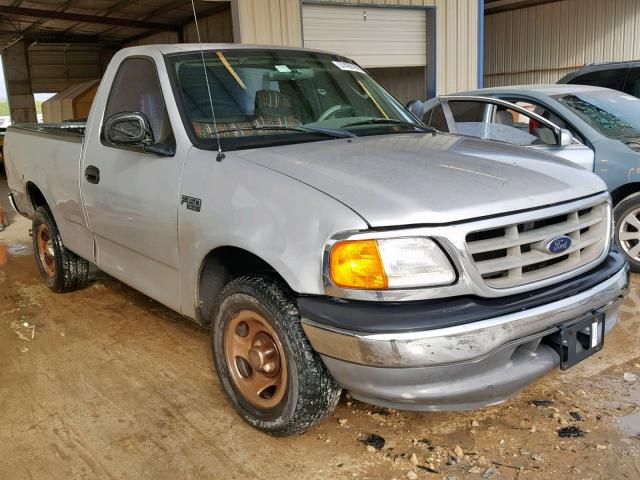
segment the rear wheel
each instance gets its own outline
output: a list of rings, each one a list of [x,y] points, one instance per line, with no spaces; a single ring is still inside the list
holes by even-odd
[[[36,262],[46,284],[53,291],[59,293],[68,292],[84,288],[88,284],[89,263],[66,248],[63,244],[56,224],[50,211],[44,207],[38,207],[34,214],[32,225],[33,245]]]
[[[232,405],[244,420],[259,429],[276,436],[285,436],[303,432],[319,422],[332,412],[339,399],[341,390],[327,371],[320,357],[312,348],[303,331],[295,302],[278,282],[266,276],[249,276],[236,279],[226,286],[220,296],[219,311],[211,329],[213,357],[218,377]]]

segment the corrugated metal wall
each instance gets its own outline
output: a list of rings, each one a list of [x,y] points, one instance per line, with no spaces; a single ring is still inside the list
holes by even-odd
[[[370,74],[382,85],[390,91],[399,100],[404,104],[413,99],[425,99],[425,88],[426,80],[424,67],[404,67],[402,68],[381,68],[367,69]]]
[[[463,90],[477,88],[478,46],[478,0],[326,0],[321,3],[341,3],[371,5],[406,6],[437,6],[437,27],[436,82],[438,94],[451,93]]]
[[[233,36],[233,29],[231,17],[231,9],[219,13],[198,19],[202,42],[219,43],[231,43],[234,41]],[[179,42],[178,34],[175,32],[159,32],[126,44],[127,47],[134,46],[158,44],[170,44]],[[197,33],[194,21],[183,26],[183,39],[184,43],[197,43]]]
[[[485,16],[485,86],[520,84],[554,83],[564,75],[586,64],[605,61],[628,60],[640,58],[640,0],[564,0],[562,1]]]
[[[340,3],[389,6],[437,6],[437,93],[448,93],[477,87],[478,17],[478,0],[327,0],[320,3]],[[236,41],[247,43],[300,46],[302,42],[300,7],[299,0],[237,0],[232,3],[232,8],[237,9],[236,19]]]
[[[427,10],[408,8],[383,8],[352,6],[313,4],[303,4],[303,34],[305,47],[336,52],[348,56],[365,68],[414,67],[427,65]]]
[[[125,47],[140,46],[146,45],[161,44],[167,44],[178,43],[178,32],[159,32],[158,33],[147,36],[126,44]]]
[[[198,18],[198,24],[200,31],[201,38],[203,42],[218,43],[231,43],[234,41],[233,34],[233,29],[231,15],[231,10],[227,10],[220,13],[203,18]],[[198,40],[195,22],[191,22],[183,27],[183,41],[186,43],[197,43]]]
[[[259,44],[293,46],[300,46],[302,42],[300,6],[300,0],[236,0],[231,4],[235,12],[234,18],[237,42],[248,44]]]

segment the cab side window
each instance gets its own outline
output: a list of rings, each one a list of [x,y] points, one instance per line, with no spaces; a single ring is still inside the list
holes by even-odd
[[[121,64],[115,76],[106,107],[105,119],[115,114],[126,112],[140,112],[146,115],[153,131],[155,143],[165,145],[175,143],[168,113],[159,81],[155,64],[151,59],[134,57],[124,60]]]

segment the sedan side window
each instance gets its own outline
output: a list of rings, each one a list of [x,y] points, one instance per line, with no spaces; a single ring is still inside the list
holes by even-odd
[[[449,132],[449,130],[446,119],[444,113],[442,105],[438,103],[434,108],[429,111],[427,111],[423,117],[423,122],[427,125],[436,129],[442,132]]]
[[[449,101],[448,106],[451,112],[451,119],[455,122],[458,133],[476,136],[481,136],[473,133],[479,126],[483,126],[484,119],[486,118],[487,106],[484,102],[475,102],[471,101],[459,102]],[[444,132],[449,132],[448,122],[442,105],[439,102],[435,107],[425,113],[422,121],[427,125]]]
[[[457,133],[486,139],[495,140],[522,146],[539,145],[554,145],[558,142],[554,131],[542,124],[517,111],[501,105],[496,105],[490,102],[478,101],[449,100],[447,103],[451,111]]]
[[[116,73],[105,110],[105,120],[115,114],[127,112],[143,112],[147,117],[154,135],[155,143],[164,145],[175,144],[168,113],[159,81],[155,64],[151,59],[135,57],[124,60]]]
[[[569,130],[572,134],[574,138],[574,143],[585,143],[582,137],[574,127],[566,122],[552,111],[546,107],[538,103],[527,100],[523,100],[510,98],[503,98],[506,100],[518,106],[534,113],[548,120],[560,128]],[[537,121],[533,119],[530,120],[523,116],[530,131],[535,132],[540,127]],[[550,131],[547,127],[546,130],[540,131],[542,136],[547,137]],[[550,141],[545,143],[552,144],[554,143]]]
[[[514,142],[515,138],[522,138],[521,145],[550,145],[555,146],[557,143],[556,133],[550,128],[537,120],[519,112],[505,107],[498,106],[494,115],[493,123],[504,125],[515,128],[519,131],[518,136],[510,141]],[[529,108],[522,105],[517,105],[533,112],[533,105]]]
[[[475,123],[484,121],[487,110],[487,104],[483,102],[469,101],[459,102],[451,101],[449,104],[454,119],[456,123]]]

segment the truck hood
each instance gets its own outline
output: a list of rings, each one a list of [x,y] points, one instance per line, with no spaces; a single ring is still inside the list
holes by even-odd
[[[323,141],[234,152],[244,159],[276,171],[316,188],[353,209],[372,227],[379,227],[421,224],[443,224],[549,205],[591,195],[606,190],[604,183],[594,174],[550,155],[530,149],[449,134],[425,134],[409,133]]]

